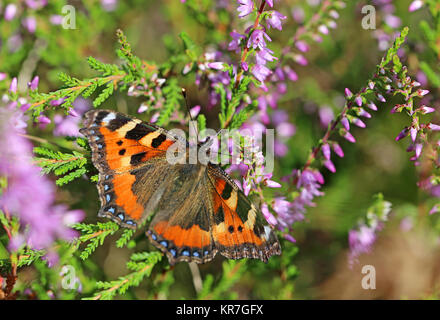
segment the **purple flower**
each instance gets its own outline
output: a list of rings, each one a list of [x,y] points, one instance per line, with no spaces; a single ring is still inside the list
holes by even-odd
[[[252,74],[254,75],[256,79],[263,83],[267,76],[269,76],[272,72],[272,71],[263,65],[255,65],[251,70]]]
[[[63,97],[55,100],[51,100],[50,103],[51,106],[58,106],[62,104],[63,103],[64,103],[65,98]]]
[[[11,3],[6,6],[4,14],[4,18],[6,21],[10,21],[10,20],[14,19],[15,16],[17,12],[17,7],[16,5]]]
[[[343,156],[344,158],[344,153],[342,149],[338,143],[334,142],[332,146],[334,151],[338,156],[342,158]]]
[[[271,7],[273,7],[273,0],[266,0],[266,3]]]
[[[82,211],[69,211],[63,206],[54,206],[55,194],[55,189],[51,181],[41,174],[41,169],[33,165],[31,143],[21,135],[10,123],[12,118],[10,112],[3,109],[0,113],[0,148],[5,151],[0,154],[0,174],[6,178],[8,183],[0,197],[0,208],[18,217],[23,228],[19,230],[21,232],[10,242],[10,249],[15,250],[25,243],[32,248],[37,250],[47,248],[57,239],[70,240],[77,234],[65,225],[65,219],[69,221],[80,221],[84,215]]]
[[[51,15],[49,20],[51,24],[56,25],[61,25],[63,21],[63,16],[59,15]]]
[[[408,128],[404,128],[398,135],[395,139],[395,141],[398,141],[404,138],[408,135],[408,130],[409,132]]]
[[[376,239],[376,236],[373,228],[371,228],[365,225],[361,225],[358,230],[350,230],[348,237],[349,244],[350,250],[350,254],[349,258],[351,263],[361,254],[370,252],[373,245]]]
[[[271,26],[272,27],[279,30],[282,30],[282,20],[288,18],[277,11],[272,11],[269,15],[267,19],[269,30]]]
[[[273,215],[269,210],[268,205],[265,203],[263,203],[261,209],[261,213],[262,211],[263,215],[269,224],[274,225],[278,224],[276,219]]]
[[[254,6],[254,1],[252,0],[238,0],[239,6],[237,10],[238,11],[240,12],[239,17],[242,18],[248,15],[253,12]]]
[[[324,162],[324,166],[330,171],[333,173],[337,172],[336,171],[336,169],[334,165],[331,160],[325,160]]]
[[[101,4],[104,10],[107,11],[114,11],[116,9],[118,2],[118,0],[101,0]]]
[[[324,106],[319,109],[319,117],[321,125],[325,128],[327,127],[334,118],[334,114],[333,109],[327,106]]]
[[[353,94],[349,88],[345,88],[345,96],[350,99],[353,95]]]
[[[351,133],[347,131],[343,136],[347,141],[354,143],[356,142],[355,138],[353,137]]]
[[[18,85],[17,79],[18,78],[14,77],[11,82],[9,89],[9,92],[12,93],[16,93],[17,91],[17,83]]]
[[[90,108],[90,102],[82,97],[78,97],[73,103],[73,109],[71,110],[69,115],[63,117],[62,115],[58,114],[54,116],[55,127],[53,132],[54,136],[65,136],[76,137],[80,136],[79,130],[79,126],[81,122],[82,115]]]
[[[308,44],[304,41],[303,41],[300,40],[295,42],[295,46],[298,47],[296,48],[302,52],[307,52],[309,49],[310,48]]]
[[[34,33],[36,29],[37,23],[35,17],[27,17],[22,20],[23,27],[24,26],[30,33]]]
[[[413,1],[410,5],[408,9],[410,13],[411,12],[415,11],[419,9],[423,6],[423,1],[419,0],[417,0]]]
[[[28,86],[32,91],[37,89],[38,88],[39,80],[39,76],[35,76],[32,81],[28,83]]]
[[[247,47],[252,47],[255,49],[257,48],[262,49],[266,47],[266,43],[265,38],[269,41],[271,41],[270,37],[262,30],[260,29],[258,29],[253,31],[248,41]]]
[[[327,143],[322,146],[322,152],[324,156],[325,159],[330,160],[331,154],[331,150],[329,144],[328,145]]]
[[[267,48],[263,48],[256,53],[256,63],[261,65],[265,65],[267,61],[273,61],[277,59],[277,58],[272,55],[273,51]]]
[[[30,8],[36,10],[34,9],[39,9],[47,5],[48,0],[26,0],[26,5]]]
[[[348,131],[350,130],[350,125],[348,119],[345,117],[344,116],[341,120],[341,122],[345,129]]]
[[[233,51],[234,49],[237,53],[239,51],[241,39],[244,39],[245,37],[245,36],[233,30],[230,34],[233,40],[228,44],[228,50]]]

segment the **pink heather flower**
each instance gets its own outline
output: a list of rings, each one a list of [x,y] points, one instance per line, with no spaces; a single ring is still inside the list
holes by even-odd
[[[34,89],[35,91],[38,87],[39,81],[39,76],[35,76],[32,80],[32,81],[28,83],[28,85],[29,89],[33,91]]]
[[[355,98],[355,102],[359,107],[362,106],[363,102],[362,97],[358,96]]]
[[[331,150],[329,144],[328,145],[327,143],[322,146],[322,152],[325,158],[325,159],[329,160],[331,156]]]
[[[321,107],[319,110],[319,117],[321,125],[325,128],[329,125],[332,120],[334,120],[334,113],[331,107],[325,106],[326,107]]]
[[[32,248],[38,250],[50,247],[56,239],[71,240],[77,233],[65,225],[64,219],[71,221],[80,221],[85,214],[79,210],[69,211],[63,206],[54,206],[55,189],[51,181],[41,174],[41,169],[33,165],[32,156],[32,144],[20,134],[23,130],[16,130],[11,124],[11,114],[3,108],[0,112],[0,147],[5,151],[0,154],[0,174],[7,179],[7,186],[0,197],[0,207],[7,210],[13,215],[17,216],[24,227],[16,238],[11,241],[10,246],[11,250],[17,250],[22,244],[26,244]]]
[[[418,109],[423,113],[421,114],[428,114],[436,111],[435,110],[435,109],[431,107],[428,107],[424,105]]]
[[[234,49],[237,53],[239,51],[241,39],[244,39],[245,37],[245,36],[233,30],[230,34],[233,40],[228,44],[228,50],[233,51]]]
[[[81,135],[79,132],[79,126],[82,120],[82,116],[90,107],[90,102],[82,97],[78,97],[73,103],[73,109],[69,110],[69,115],[65,116],[58,114],[54,115],[54,121],[55,127],[53,131],[54,136],[64,136],[77,137]]]
[[[417,95],[420,97],[422,97],[428,94],[429,92],[429,90],[426,90],[420,89],[418,90],[417,91]]]
[[[244,71],[248,71],[249,67],[248,63],[245,61],[241,63],[241,66]]]
[[[284,72],[285,73],[289,80],[293,81],[297,81],[298,80],[298,76],[296,72],[288,66],[286,66],[282,68]]]
[[[411,139],[414,143],[415,142],[417,135],[417,129],[413,127],[410,128],[410,133]]]
[[[7,74],[3,72],[0,72],[0,81],[4,81],[2,80],[6,79]]]
[[[144,103],[142,103],[139,107],[137,111],[138,113],[142,113],[148,110],[148,105]]]
[[[266,37],[266,40],[271,41],[271,39],[263,30],[259,29],[253,31],[248,41],[247,47],[252,47],[255,49],[257,48],[262,49],[266,47],[266,43],[265,39]]]
[[[380,102],[386,102],[386,99],[382,96],[384,95],[378,94],[377,93],[377,97]]]
[[[279,30],[282,30],[282,20],[288,18],[277,11],[272,11],[267,19],[267,21],[269,29],[272,27]]]
[[[240,12],[239,17],[242,18],[248,15],[253,12],[254,6],[254,1],[252,0],[238,0],[239,6],[237,10],[238,11]]]
[[[350,230],[348,237],[349,244],[350,250],[350,262],[352,263],[354,259],[355,259],[361,254],[370,252],[371,248],[375,241],[376,237],[374,229],[369,227],[365,225],[361,225],[358,230]]]
[[[6,21],[10,21],[10,20],[14,19],[15,16],[17,12],[17,7],[16,5],[11,3],[6,6],[4,14],[4,18]]]
[[[349,88],[345,88],[345,96],[350,99],[353,95],[350,89]]]
[[[401,19],[399,17],[389,14],[387,15],[386,15],[384,19],[386,24],[393,28],[398,28],[401,24]]]
[[[294,61],[303,66],[306,66],[308,64],[308,60],[301,54],[295,54],[293,57]]]
[[[273,51],[267,48],[263,48],[256,53],[256,63],[261,65],[265,65],[267,61],[273,61],[277,59],[277,58],[272,55],[273,53]]]
[[[410,5],[408,9],[410,13],[411,12],[415,11],[419,9],[423,6],[423,1],[419,0],[417,0],[413,1]]]
[[[261,207],[261,211],[263,214],[268,223],[274,226],[277,224],[277,220],[276,219],[270,211],[269,212],[268,205],[265,203],[263,203]]]
[[[395,139],[395,141],[398,141],[404,138],[408,135],[408,128],[404,128],[398,135]]]
[[[350,129],[350,125],[348,119],[345,117],[344,116],[341,120],[341,123],[348,132]]]
[[[342,158],[343,156],[344,158],[344,153],[342,149],[338,143],[334,142],[332,146],[334,151],[338,156]]]
[[[372,102],[371,101],[368,105],[367,103],[367,107],[374,111],[377,111],[378,110],[376,105]]]
[[[296,239],[292,236],[289,234],[284,234],[283,237],[287,240],[293,243],[296,243]]]
[[[212,69],[218,70],[222,70],[224,68],[224,64],[221,62],[210,62],[209,64],[208,62],[208,67]]]
[[[366,111],[364,109],[360,109],[359,112],[359,116],[361,116],[367,118],[371,118],[371,114],[370,114]]]
[[[309,47],[310,48],[308,44],[304,41],[303,41],[300,40],[295,42],[295,46],[298,47],[296,48],[302,52],[306,52],[309,51]]]
[[[54,100],[50,101],[50,105],[53,106],[58,106],[62,104],[63,103],[64,103],[65,98],[64,97]]]
[[[101,0],[101,2],[102,8],[106,11],[114,11],[116,9],[118,2],[118,0]]]
[[[198,105],[194,106],[194,107],[190,109],[190,114],[193,119],[196,118],[199,113],[200,113],[201,107],[200,105]]]
[[[366,125],[361,119],[357,118],[353,118],[352,123],[361,128],[365,128],[366,126]]]
[[[51,15],[49,19],[50,23],[53,25],[61,25],[63,21],[63,16],[59,15]]]
[[[347,131],[344,135],[343,137],[348,141],[354,143],[356,142],[355,138],[353,137],[351,133]]]
[[[36,29],[37,23],[35,17],[27,17],[22,20],[23,27],[24,26],[30,33],[34,33]]]
[[[427,125],[428,129],[435,131],[440,131],[440,125],[437,125],[435,124],[430,123]]]
[[[25,0],[25,2],[27,6],[28,7],[35,10],[35,9],[39,9],[47,5],[48,1],[49,0]]]
[[[266,3],[271,7],[273,7],[273,0],[266,0]]]
[[[417,143],[415,146],[415,156],[417,160],[420,156],[423,148],[423,145],[420,143]]]
[[[318,31],[323,34],[326,35],[330,32],[329,31],[326,25],[321,25],[318,27]]]
[[[269,76],[272,72],[272,71],[263,65],[255,65],[251,70],[252,74],[254,75],[256,79],[263,83],[267,76]]]
[[[327,169],[333,173],[337,172],[336,171],[336,169],[334,165],[331,160],[326,160],[325,162],[324,160],[324,165]]]
[[[9,92],[12,93],[16,93],[17,91],[17,86],[18,82],[16,77],[14,77],[11,82],[9,89]]]
[[[435,213],[440,212],[440,208],[439,204],[436,204],[436,206],[435,204],[429,212],[430,216],[431,215]]]

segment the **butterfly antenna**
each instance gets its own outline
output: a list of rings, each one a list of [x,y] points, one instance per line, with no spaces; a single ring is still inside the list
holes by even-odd
[[[197,135],[197,141],[198,139],[199,135],[197,127],[198,126],[194,124],[194,120],[191,114],[187,98],[186,88],[182,88],[182,94],[184,98],[185,102],[185,105],[190,118],[190,122],[193,123],[194,128]]]

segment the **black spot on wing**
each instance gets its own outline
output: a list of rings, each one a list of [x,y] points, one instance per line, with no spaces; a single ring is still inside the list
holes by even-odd
[[[144,156],[145,156],[146,152],[140,152],[142,153],[135,154],[131,156],[130,163],[132,165],[137,165],[141,163]]]
[[[238,198],[236,212],[243,222],[247,221],[249,212],[252,208],[250,203],[248,199],[246,199],[244,195],[239,192],[238,193]]]
[[[221,205],[218,210],[215,214],[214,216],[214,220],[215,224],[219,224],[223,222],[224,222],[225,216],[224,218],[224,213],[223,208]]]
[[[102,120],[110,113],[106,111],[101,111],[97,113],[95,119],[95,123],[97,124],[101,124]]]
[[[158,148],[162,143],[163,142],[166,140],[166,135],[162,134],[160,134],[160,135],[152,140],[152,144],[151,144],[153,148]]]
[[[231,196],[231,194],[233,190],[232,186],[228,183],[226,183],[221,195],[224,200],[226,200],[230,198]]]
[[[111,120],[107,126],[108,129],[112,131],[115,131],[119,129],[129,122],[132,121],[130,118],[119,115],[117,115],[117,117],[115,119]]]
[[[139,140],[141,139],[149,133],[150,133],[156,130],[153,128],[151,128],[143,124],[137,124],[133,129],[128,131],[125,136],[125,138],[135,140]]]
[[[119,155],[121,155],[121,156],[125,154],[126,150],[127,149],[123,149],[119,150]]]

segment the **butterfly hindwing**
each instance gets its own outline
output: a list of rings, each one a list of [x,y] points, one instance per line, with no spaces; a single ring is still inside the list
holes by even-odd
[[[262,214],[247,198],[244,194],[226,174],[218,167],[214,166],[210,166],[208,172],[209,179],[213,218],[212,235],[217,248],[221,254],[231,259],[250,258],[258,258],[265,262],[273,255],[281,255],[281,250],[278,240],[271,226],[267,223]]]
[[[157,191],[160,195],[160,199],[154,209],[155,215],[150,225],[147,235],[154,245],[161,249],[167,256],[171,264],[182,261],[203,263],[212,260],[217,251],[212,240],[209,206],[207,203],[205,183],[206,175],[206,169],[204,166],[187,164],[176,164],[169,170],[171,171]]]

